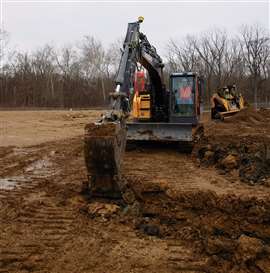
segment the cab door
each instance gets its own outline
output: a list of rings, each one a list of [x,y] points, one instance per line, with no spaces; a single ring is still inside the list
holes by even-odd
[[[171,74],[170,85],[170,122],[179,122],[186,123],[195,122],[194,118],[196,117],[196,92],[195,75],[193,74],[189,75],[180,73],[182,74]]]

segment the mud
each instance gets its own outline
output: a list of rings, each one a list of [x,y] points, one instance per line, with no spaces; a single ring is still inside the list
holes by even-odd
[[[236,168],[222,173],[214,164],[204,165],[188,154],[179,153],[178,146],[168,145],[146,145],[126,151],[122,168],[123,178],[135,195],[125,195],[125,201],[90,197],[83,186],[88,178],[83,155],[83,135],[73,138],[69,137],[40,144],[24,147],[1,147],[0,179],[12,179],[17,183],[11,188],[0,189],[0,272],[76,272],[80,273],[127,272],[193,272],[228,273],[243,272],[248,273],[269,272],[270,264],[269,254],[270,240],[270,188],[264,183],[256,183],[252,186],[240,180]],[[206,122],[206,133],[215,130],[218,142],[218,129],[222,136],[230,122],[220,123]],[[224,135],[224,148],[229,143]],[[82,123],[79,116],[75,120]],[[237,138],[237,134],[230,132]],[[211,143],[200,144],[206,146]]]
[[[232,195],[218,196],[213,192],[196,192],[189,194],[174,196],[173,200],[165,194],[163,198],[159,195],[159,204],[155,201],[149,202],[149,200],[145,201],[142,209],[143,218],[136,226],[140,231],[152,236],[146,228],[151,228],[152,231],[158,230],[155,235],[165,239],[169,238],[180,242],[187,247],[191,245],[195,256],[193,263],[197,263],[203,260],[206,262],[201,262],[200,270],[204,272],[230,272],[236,268],[245,272],[257,272],[256,270],[262,270],[258,272],[267,272],[256,265],[261,263],[270,265],[269,254],[269,237],[270,233],[269,224],[269,200],[260,201],[255,198],[239,198]],[[178,257],[178,262],[184,267],[181,257]],[[244,237],[247,242],[242,242]],[[162,208],[159,207],[162,202]]]
[[[233,171],[238,174],[241,180],[252,185],[259,183],[269,186],[270,168],[270,110],[265,110],[255,111],[249,108],[222,122],[211,122],[206,125],[206,137],[195,149],[194,153],[196,158],[199,158],[200,162],[203,166],[209,166],[213,165],[227,173]]]
[[[12,189],[16,187],[19,181],[24,181],[24,178],[22,177],[11,177],[7,178],[4,178],[0,179],[0,189]]]

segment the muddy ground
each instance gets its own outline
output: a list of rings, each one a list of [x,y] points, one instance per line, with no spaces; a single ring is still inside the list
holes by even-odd
[[[99,117],[99,111],[69,112],[0,112],[0,120],[2,125],[0,152],[0,272],[98,272],[209,272],[213,273],[224,272],[266,272],[270,272],[270,190],[266,164],[263,177],[248,183],[240,175],[242,154],[249,158],[251,167],[255,159],[249,156],[261,150],[261,140],[267,148],[267,121],[261,120],[252,124],[246,119],[236,123],[232,120],[222,123],[208,121],[205,117],[206,138],[198,144],[192,155],[180,153],[175,145],[144,145],[130,149],[126,152],[123,167],[123,174],[135,193],[137,203],[127,205],[120,201],[94,200],[82,191],[82,183],[87,180],[83,156],[83,128],[86,123]],[[256,156],[262,160],[267,164],[267,153]],[[245,142],[245,153],[236,145]],[[230,155],[234,157],[229,163],[223,160]],[[235,137],[235,142],[231,146],[230,138]],[[218,150],[218,144],[222,145],[223,153]]]
[[[205,137],[201,143],[195,147],[194,151],[195,157],[199,158],[202,165],[207,166],[214,165],[225,173],[235,173],[241,180],[241,181],[252,185],[257,184],[264,184],[269,186],[270,168],[270,110],[261,109],[255,112],[252,108],[247,108],[234,116],[225,120],[225,122],[209,122],[205,123]]]

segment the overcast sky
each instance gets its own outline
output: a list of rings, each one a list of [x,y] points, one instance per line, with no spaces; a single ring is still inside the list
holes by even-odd
[[[84,35],[92,35],[99,39],[107,46],[112,42],[118,38],[125,35],[127,24],[129,22],[135,21],[139,15],[143,15],[145,20],[141,27],[141,31],[145,33],[152,44],[162,51],[165,47],[166,42],[171,38],[175,38],[180,39],[187,34],[194,34],[215,27],[225,27],[231,35],[238,30],[240,25],[244,24],[261,23],[264,27],[269,28],[269,1],[238,2],[226,1],[206,1],[202,2],[198,1],[174,2],[171,0],[167,2],[134,2],[110,3],[110,0],[105,3],[79,1],[55,1],[51,0],[39,2],[31,0],[26,1],[20,0],[2,0],[2,20],[4,27],[10,34],[11,45],[26,50],[30,50],[48,43],[60,46],[80,40]]]

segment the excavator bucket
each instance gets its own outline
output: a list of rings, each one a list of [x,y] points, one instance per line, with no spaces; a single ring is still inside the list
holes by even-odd
[[[126,134],[125,123],[118,121],[113,122],[100,122],[87,124],[85,128],[85,151],[84,151],[90,189],[92,196],[100,197],[117,198],[121,197],[121,190],[119,184],[121,178],[120,167],[121,169],[122,156],[125,150],[126,140]]]

